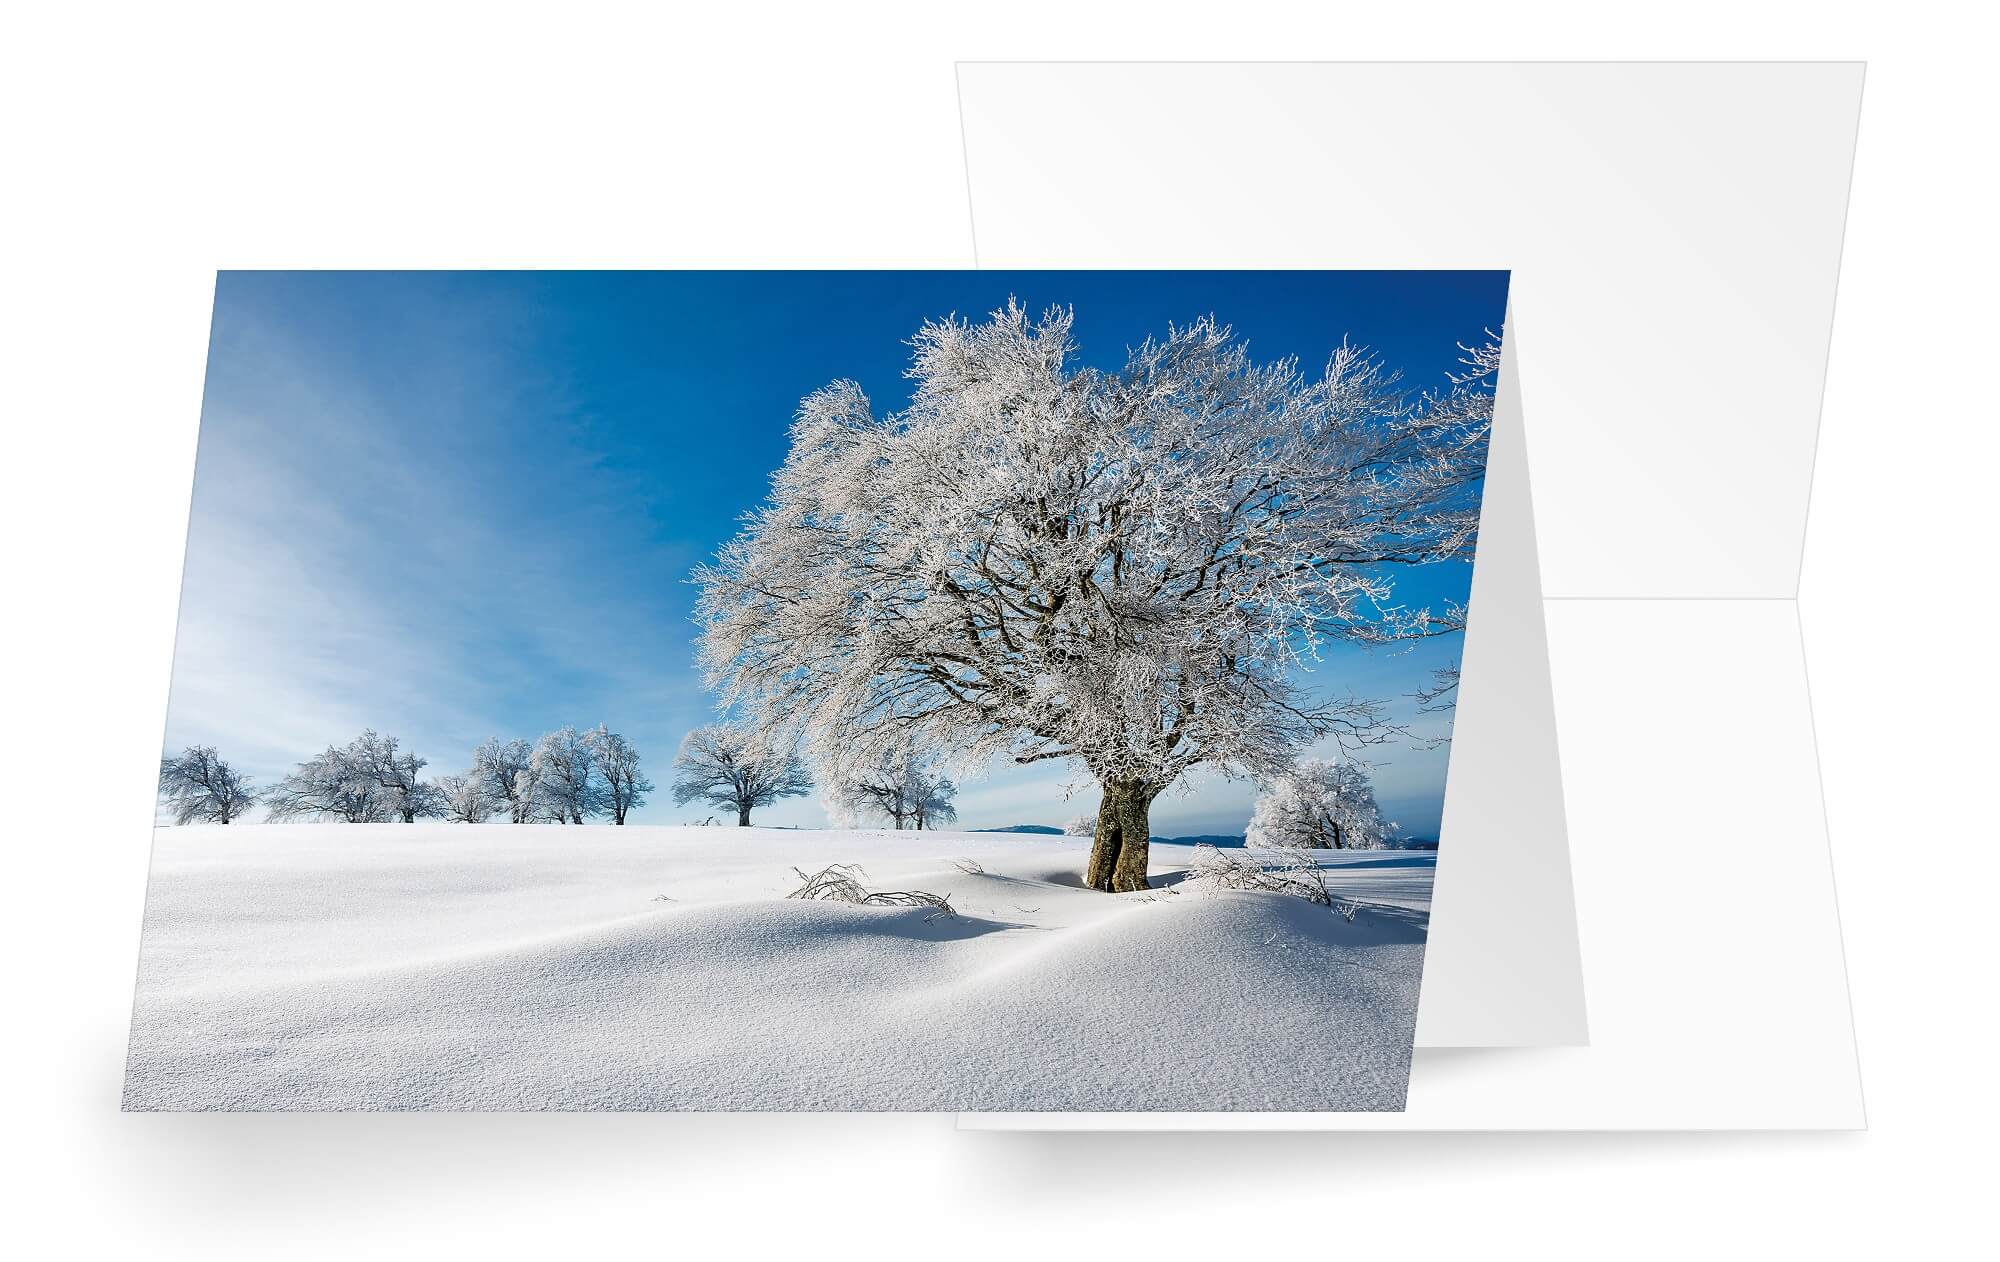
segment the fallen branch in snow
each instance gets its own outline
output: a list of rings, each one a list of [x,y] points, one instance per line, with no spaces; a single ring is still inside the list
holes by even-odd
[[[954,867],[962,873],[969,875],[985,875],[985,870],[979,862],[970,858],[959,858],[952,861]]]
[[[937,914],[952,916],[956,914],[949,902],[949,896],[922,891],[869,891],[860,882],[866,875],[859,865],[832,864],[811,875],[798,868],[792,869],[805,884],[785,897],[792,899],[846,902],[859,905],[929,907]]]
[[[1197,845],[1191,876],[1215,889],[1241,889],[1288,894],[1340,911],[1350,922],[1359,906],[1349,903],[1337,905],[1324,870],[1301,850],[1226,853],[1208,844]]]
[[[793,869],[805,884],[786,897],[790,899],[825,900],[861,903],[868,894],[858,879],[866,874],[858,865],[851,866],[835,864],[809,875],[797,867]]]

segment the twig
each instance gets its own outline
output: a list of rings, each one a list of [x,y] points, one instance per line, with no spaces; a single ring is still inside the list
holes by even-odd
[[[843,902],[867,906],[887,906],[928,907],[933,909],[933,915],[956,916],[948,897],[920,890],[904,891],[869,891],[860,883],[866,872],[858,865],[833,864],[811,875],[798,868],[793,869],[804,884],[785,897],[792,899]]]

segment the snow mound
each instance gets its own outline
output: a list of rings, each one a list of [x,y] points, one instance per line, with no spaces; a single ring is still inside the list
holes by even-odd
[[[715,829],[322,825],[168,829],[157,840],[126,1087],[128,1109],[515,1110],[1400,1109],[1406,1088],[1433,856],[1329,856],[1350,895],[1368,902],[1352,921],[1297,899],[1259,893],[1202,893],[1181,882],[1192,848],[1155,846],[1152,892],[1108,897],[1077,882],[1087,841],[1016,835]],[[925,909],[786,900],[797,875],[835,862],[860,862],[871,886],[949,893],[956,916]]]

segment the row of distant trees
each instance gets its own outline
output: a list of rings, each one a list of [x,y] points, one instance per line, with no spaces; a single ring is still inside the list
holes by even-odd
[[[534,741],[490,739],[475,750],[470,767],[462,774],[425,778],[428,760],[402,748],[398,738],[367,730],[345,745],[330,745],[268,789],[259,790],[212,746],[194,746],[162,761],[159,795],[175,823],[232,823],[261,803],[271,821],[313,819],[360,823],[442,819],[475,824],[499,816],[516,823],[578,824],[605,816],[620,826],[656,787],[641,768],[638,752],[623,736],[601,725],[582,731],[567,725]]]
[[[270,788],[260,790],[210,746],[192,746],[162,761],[159,796],[175,824],[231,824],[261,803],[270,821],[414,822],[425,818],[477,824],[498,817],[513,823],[580,824],[603,817],[620,826],[657,788],[641,767],[639,752],[626,738],[602,725],[582,731],[567,725],[534,741],[490,739],[476,749],[465,773],[425,778],[428,760],[404,749],[397,738],[368,730],[343,746],[330,745]],[[674,760],[676,804],[700,803],[736,813],[739,826],[749,826],[753,810],[814,791],[814,778],[798,753],[762,743],[746,728],[718,723],[696,729],[685,737]],[[912,748],[904,748],[870,769],[843,778],[824,796],[836,824],[853,825],[865,816],[916,829],[955,820],[955,784],[928,767]]]
[[[402,750],[398,740],[369,730],[343,747],[330,746],[262,795],[210,746],[193,746],[162,762],[160,794],[177,824],[230,823],[262,801],[271,820],[332,819],[348,822],[406,822],[434,818],[475,824],[499,816],[515,823],[579,824],[601,817],[621,825],[655,787],[639,766],[638,752],[624,737],[602,726],[583,732],[566,726],[535,741],[489,739],[476,750],[466,773],[424,780],[425,759]],[[1367,770],[1356,761],[1305,760],[1272,782],[1257,800],[1245,839],[1252,846],[1335,849],[1378,849],[1400,845],[1399,826],[1383,817]],[[673,793],[677,805],[697,802],[735,812],[739,826],[749,826],[753,810],[814,791],[814,777],[797,753],[763,746],[748,728],[717,723],[689,732],[676,755]],[[956,786],[907,746],[822,796],[834,827],[852,827],[869,817],[916,830],[956,820]],[[1094,836],[1099,822],[1095,812],[1074,818],[1064,829],[1069,835]]]
[[[424,779],[425,759],[402,749],[398,739],[368,730],[344,746],[330,746],[262,794],[210,746],[193,746],[162,762],[160,796],[177,824],[233,822],[261,801],[270,820],[329,819],[355,823],[441,819],[476,824],[498,816],[514,823],[578,824],[603,817],[620,826],[655,788],[630,741],[602,726],[584,731],[565,726],[535,741],[490,739],[476,749],[466,773]],[[1246,839],[1252,846],[1376,850],[1398,844],[1398,825],[1383,818],[1367,771],[1356,761],[1305,760],[1272,782],[1256,803]],[[717,723],[689,732],[676,755],[673,794],[677,804],[701,803],[736,812],[738,825],[749,827],[753,810],[814,791],[810,769],[796,753],[763,745],[748,728]],[[866,816],[916,830],[956,820],[955,786],[907,745],[823,796],[833,825],[854,827]],[[1065,832],[1092,837],[1099,826],[1094,812],[1072,820]]]

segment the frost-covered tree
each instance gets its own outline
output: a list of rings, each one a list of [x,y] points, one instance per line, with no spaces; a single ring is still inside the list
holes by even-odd
[[[1365,744],[1386,734],[1375,702],[1309,695],[1298,672],[1327,641],[1382,642],[1458,629],[1462,611],[1398,604],[1393,575],[1411,566],[1469,557],[1475,539],[1497,347],[1473,351],[1468,374],[1414,398],[1376,359],[1345,345],[1310,379],[1290,360],[1258,365],[1224,327],[1206,318],[1139,345],[1117,372],[1072,366],[1071,313],[1056,310],[1035,322],[1013,303],[984,322],[929,322],[916,335],[910,406],[880,417],[854,382],[833,383],[803,400],[769,498],[711,564],[698,569],[701,657],[710,678],[769,741],[800,735],[815,766],[843,781],[912,742],[975,767],[993,756],[1081,763],[1102,789],[1087,883],[1114,892],[1146,887],[1150,803],[1193,766],[1268,778],[1318,738]]]
[[[876,772],[863,771],[839,785],[838,796],[843,806],[843,817],[854,819],[856,827],[863,818],[887,819],[893,828],[901,830],[908,815],[901,777],[883,776]]]
[[[269,820],[280,822],[310,817],[329,818],[351,823],[380,822],[393,818],[379,788],[340,747],[329,746],[324,752],[302,763],[263,796]]]
[[[640,768],[637,750],[621,735],[609,732],[605,725],[601,724],[598,728],[584,734],[583,738],[590,751],[595,769],[601,778],[602,809],[610,814],[615,825],[623,825],[629,812],[645,803],[646,795],[656,788]]]
[[[1097,817],[1095,813],[1091,813],[1074,817],[1063,827],[1064,834],[1068,836],[1085,836],[1094,837],[1097,826]]]
[[[957,813],[955,803],[956,787],[952,781],[941,774],[925,773],[918,778],[911,796],[913,826],[918,830],[956,821]]]
[[[583,824],[587,819],[604,813],[608,808],[608,790],[603,776],[597,765],[594,748],[586,735],[567,725],[540,738],[533,749],[527,770],[517,780],[517,791],[523,791],[533,819],[564,824]]]
[[[871,814],[889,820],[898,831],[907,827],[921,830],[932,824],[950,822],[957,818],[954,802],[956,787],[950,779],[928,767],[912,748],[904,747],[879,765],[857,773],[843,785],[842,796],[853,812],[862,815]]]
[[[420,772],[429,762],[413,753],[401,752],[397,738],[380,735],[368,729],[342,752],[378,787],[383,808],[391,818],[408,824],[420,818],[442,818],[446,810],[444,793],[436,783],[421,778]]]
[[[346,746],[332,747],[304,763],[266,794],[265,803],[270,819],[279,820],[313,816],[337,818],[347,822],[411,822],[445,815],[445,797],[438,785],[419,776],[428,760],[400,750],[399,740],[368,730]]]
[[[471,775],[480,779],[496,803],[496,810],[504,810],[512,823],[526,823],[533,819],[532,778],[526,778],[533,750],[526,740],[502,741],[496,737],[490,738],[475,750]]]
[[[444,817],[454,822],[482,823],[499,808],[489,783],[474,770],[462,776],[449,775],[438,778],[437,786],[443,797]]]
[[[677,805],[699,800],[719,808],[736,810],[739,826],[749,827],[752,811],[787,797],[804,795],[812,791],[812,780],[805,763],[792,751],[771,746],[748,729],[719,723],[695,729],[684,738],[673,764],[676,774],[673,790]]]
[[[1277,779],[1257,801],[1245,840],[1251,847],[1351,849],[1379,849],[1391,844],[1397,826],[1382,818],[1369,776],[1359,764],[1349,761],[1307,760]]]
[[[158,795],[177,825],[200,823],[229,824],[253,806],[257,799],[251,783],[222,758],[214,747],[197,745],[185,748],[178,756],[162,759]]]

